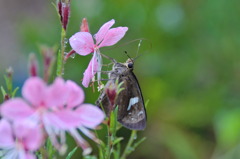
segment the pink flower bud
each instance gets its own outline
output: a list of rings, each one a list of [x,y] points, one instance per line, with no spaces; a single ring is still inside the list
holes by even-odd
[[[89,27],[88,22],[86,18],[83,18],[80,29],[81,32],[89,32]]]
[[[9,67],[8,69],[7,67],[6,74],[7,72],[7,77],[11,79],[13,75],[13,71],[14,72],[12,68],[13,67]]]
[[[10,99],[10,97],[7,93],[5,96],[4,94],[4,101],[6,101]]]
[[[47,82],[49,78],[51,71],[52,65],[55,59],[54,53],[54,49],[52,48],[43,47],[42,46],[41,51],[43,57],[44,73],[44,81],[46,81]]]
[[[68,24],[70,12],[70,2],[65,2],[67,3],[62,3],[62,25],[64,29],[65,31],[66,29]]]
[[[112,107],[114,107],[116,96],[117,98],[117,88],[118,86],[114,83],[110,83],[110,85],[106,85],[106,89],[105,90],[109,100]]]
[[[58,11],[60,18],[61,23],[62,21],[62,4],[61,0],[59,1],[58,2]]]
[[[38,74],[38,63],[36,59],[35,54],[31,53],[29,56],[29,73],[31,77],[37,76]]]
[[[70,0],[65,0],[64,2],[61,0],[59,0],[57,3],[58,13],[60,17],[60,20],[62,24],[62,26],[64,29],[65,31],[66,29],[68,24],[70,12]]]

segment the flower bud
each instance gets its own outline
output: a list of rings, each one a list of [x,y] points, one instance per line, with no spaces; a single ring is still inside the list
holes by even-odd
[[[80,31],[83,32],[89,32],[89,26],[86,18],[83,18],[80,28]]]
[[[13,72],[14,72],[12,67],[10,67],[6,69],[7,76],[8,78],[12,78],[13,74]]]
[[[114,107],[115,103],[115,100],[117,96],[117,91],[118,93],[117,89],[118,87],[116,83],[111,83],[108,85],[106,85],[105,92],[106,90],[106,94],[112,107]]]
[[[10,96],[7,94],[5,94],[4,97],[4,101],[6,101],[10,99]]]
[[[65,2],[67,3],[62,3],[62,12],[63,10],[62,17],[62,25],[65,31],[66,29],[68,24],[70,12],[70,2]]]
[[[38,63],[36,59],[35,54],[31,53],[29,56],[29,74],[32,78],[33,77],[38,75]]]
[[[54,52],[55,52],[53,48],[43,47],[41,49],[41,53],[43,57],[43,61],[44,73],[44,81],[46,81],[47,82],[51,73],[52,66],[54,62],[55,58]]]
[[[65,0],[64,2],[61,0],[59,0],[57,3],[58,11],[59,17],[60,15],[60,20],[62,24],[62,26],[64,29],[66,31],[69,19],[70,11],[70,0]]]
[[[62,18],[63,20],[62,15],[62,4],[61,0],[59,1],[58,2],[58,11],[60,18],[61,23],[62,22]]]

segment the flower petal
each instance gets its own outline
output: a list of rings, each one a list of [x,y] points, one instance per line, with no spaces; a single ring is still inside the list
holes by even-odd
[[[56,78],[52,85],[51,85],[47,88],[45,101],[46,105],[46,106],[50,107],[61,106],[65,106],[63,105],[67,103],[66,102],[69,94],[68,91],[68,90],[63,79],[59,77],[57,78]]]
[[[26,80],[24,84],[22,89],[22,93],[23,97],[29,101],[33,106],[39,106],[44,103],[42,103],[45,96],[46,85],[42,79],[38,77],[30,77],[30,78]]]
[[[87,155],[91,153],[92,149],[89,145],[80,135],[77,131],[76,129],[72,129],[71,131],[70,129],[70,133],[74,138],[77,143],[83,150],[83,156]]]
[[[42,131],[39,126],[28,124],[23,123],[25,122],[15,122],[14,124],[14,128],[15,136],[22,141],[26,149],[33,151],[39,149],[43,142],[43,136]]]
[[[96,106],[89,104],[82,104],[80,107],[75,110],[79,115],[81,119],[82,125],[89,128],[94,128],[98,125],[104,120],[105,116],[103,112]]]
[[[59,143],[58,138],[59,133],[60,135],[60,131],[61,130],[57,129],[54,128],[50,126],[52,125],[47,125],[46,122],[44,122],[45,130],[48,135],[49,138],[53,146],[60,152],[62,148],[62,145]]]
[[[120,40],[122,39],[128,29],[127,27],[118,27],[116,28],[110,29],[105,36],[102,42],[100,43],[99,48],[101,47],[114,45],[115,44]]]
[[[1,110],[2,115],[7,118],[14,121],[23,120],[24,120],[29,117],[34,113],[34,109],[31,108],[23,99],[19,98],[13,98],[15,99],[11,99],[3,103],[1,107],[2,107]]]
[[[112,25],[115,23],[115,20],[113,19],[109,21],[104,24],[94,36],[95,40],[96,38],[96,43],[97,45],[102,41]]]
[[[3,148],[12,147],[14,145],[14,141],[11,127],[10,123],[7,120],[3,119],[0,122],[0,147]]]
[[[69,40],[69,42],[73,50],[77,52],[79,54],[84,56],[89,54],[94,51],[94,44],[93,39],[91,34],[87,32],[78,32],[72,36]]]
[[[66,85],[69,90],[68,89],[69,93],[69,96],[67,100],[67,107],[70,108],[74,107],[82,103],[83,103],[84,99],[84,93],[82,88],[80,87],[74,82],[70,80],[69,79],[66,83]]]
[[[72,110],[61,110],[56,112],[46,113],[43,118],[45,119],[43,119],[45,126],[49,126],[54,127],[58,129],[67,130],[74,128],[75,128],[81,125],[81,118],[80,118],[78,113]]]
[[[31,152],[27,152],[26,155],[26,159],[36,159],[36,155],[35,157]]]
[[[17,159],[36,159],[36,155],[35,157],[31,152],[26,151],[28,150],[24,150],[20,149],[22,150],[18,150],[18,155]]]
[[[95,75],[97,70],[98,70],[98,65],[97,60],[93,55],[93,57],[90,62],[87,68],[84,73],[83,81],[82,82],[83,86],[87,88],[91,80],[94,76]]]

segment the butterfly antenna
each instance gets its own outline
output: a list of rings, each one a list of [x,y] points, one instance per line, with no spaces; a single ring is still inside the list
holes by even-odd
[[[128,55],[127,51],[124,51],[124,52],[131,61],[134,62],[134,60]]]
[[[134,61],[138,58],[144,54],[141,54],[139,55],[133,59]]]
[[[137,51],[135,59],[137,57],[138,57],[139,52],[142,41],[140,38],[140,42],[139,40]]]
[[[145,40],[149,41],[149,45],[150,49],[152,49],[152,45],[151,41],[150,41],[147,39],[139,39],[138,47],[137,51],[136,56],[133,60],[135,61],[136,59],[143,55],[144,54],[140,54],[139,56],[139,51],[143,40]]]

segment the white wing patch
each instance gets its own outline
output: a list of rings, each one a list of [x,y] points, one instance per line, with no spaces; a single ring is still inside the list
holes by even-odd
[[[129,104],[127,110],[128,112],[130,110],[133,105],[139,102],[139,98],[138,97],[134,97],[130,99]]]

